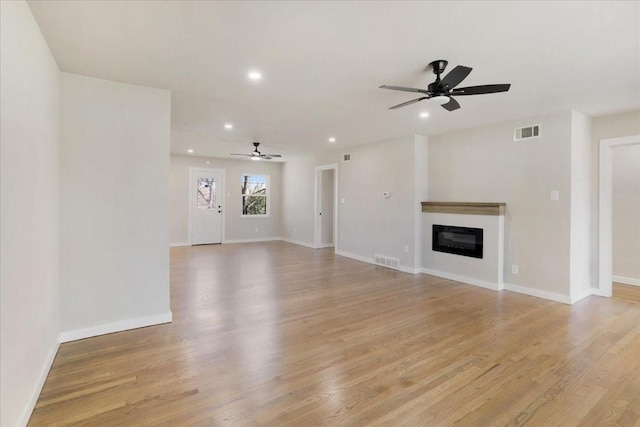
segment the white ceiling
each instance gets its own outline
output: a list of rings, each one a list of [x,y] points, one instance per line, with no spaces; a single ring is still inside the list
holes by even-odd
[[[61,70],[122,82],[172,90],[172,152],[181,153],[192,147],[197,154],[226,157],[231,152],[251,152],[253,140],[262,141],[261,151],[287,154],[359,144],[413,133],[431,135],[457,129],[570,109],[594,116],[640,107],[640,2],[569,2],[337,2],[67,1],[30,1],[31,8]],[[386,108],[413,98],[413,94],[377,89],[382,84],[424,87],[435,78],[424,67],[435,58],[449,60],[449,70],[460,64],[475,69],[460,86],[511,82],[510,92],[457,98],[463,108],[453,112],[423,102],[393,111]],[[265,77],[257,84],[246,79],[249,69],[259,69]],[[417,117],[421,111],[430,111],[428,120]],[[330,135],[338,138],[335,146],[326,143]],[[233,131],[223,129],[226,122],[234,123]]]

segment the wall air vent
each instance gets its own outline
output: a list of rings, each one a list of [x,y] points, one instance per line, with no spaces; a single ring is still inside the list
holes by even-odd
[[[516,128],[514,132],[514,141],[522,140],[524,139],[535,138],[540,136],[540,125],[531,125],[523,127],[519,128]]]
[[[349,153],[345,153],[347,154],[343,154],[343,161],[350,161],[351,159],[351,154]]]
[[[374,264],[377,265],[396,270],[399,270],[399,259],[385,256],[377,254],[375,254],[374,257]]]

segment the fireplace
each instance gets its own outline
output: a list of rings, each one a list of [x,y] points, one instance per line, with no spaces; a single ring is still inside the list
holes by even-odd
[[[483,258],[483,229],[479,228],[472,228],[444,225],[433,224],[432,243],[432,250],[435,251],[464,256],[478,258]]]

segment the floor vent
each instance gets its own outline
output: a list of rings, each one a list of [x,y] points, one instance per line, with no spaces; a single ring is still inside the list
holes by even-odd
[[[388,268],[396,270],[399,270],[399,259],[376,254],[375,256],[374,254],[374,264]]]
[[[540,136],[540,125],[531,125],[523,127],[519,128],[516,128],[514,132],[514,141],[522,140],[524,139],[535,138]]]

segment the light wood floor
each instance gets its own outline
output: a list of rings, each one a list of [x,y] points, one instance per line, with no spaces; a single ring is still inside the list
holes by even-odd
[[[460,425],[477,426],[528,425],[532,426],[613,425],[640,425],[640,303],[631,299],[590,297],[572,306],[504,291],[500,293],[429,276],[400,273],[333,255],[330,250],[313,250],[281,242],[178,248],[171,249],[171,292],[174,323],[62,344],[29,425],[38,426],[68,425],[123,426],[189,425],[236,426],[255,425],[282,426],[341,425],[435,426]]]

